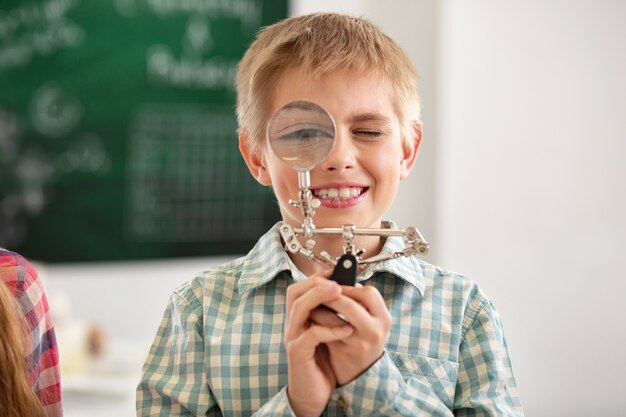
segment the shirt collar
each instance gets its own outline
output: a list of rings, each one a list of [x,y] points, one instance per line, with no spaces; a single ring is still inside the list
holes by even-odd
[[[241,275],[238,284],[238,290],[240,294],[266,284],[272,280],[282,271],[292,271],[292,276],[297,277],[302,275],[291,262],[281,242],[279,228],[281,221],[272,227],[268,232],[261,237],[257,243],[244,259]],[[416,287],[422,295],[425,287],[424,274],[424,268],[422,262],[414,257],[401,257],[366,266],[364,272],[357,277],[358,282],[367,280],[376,273],[390,273]],[[402,251],[405,247],[402,237],[387,237],[380,253],[390,253]],[[384,221],[383,228],[396,228],[395,223]]]
[[[423,295],[425,288],[424,269],[423,262],[415,257],[403,257],[405,256],[368,265],[363,272],[357,279],[357,281],[363,281],[369,278],[376,273],[389,273],[401,279],[414,286]],[[385,239],[381,253],[390,253],[401,252],[406,246],[402,237],[396,236],[392,236]],[[382,228],[397,228],[396,223],[389,221],[383,221]]]
[[[279,228],[281,222],[277,222],[268,232],[263,235],[244,259],[241,275],[238,284],[238,291],[240,294],[263,285],[271,281],[281,272],[286,270],[290,271],[289,259],[287,254],[281,243]]]

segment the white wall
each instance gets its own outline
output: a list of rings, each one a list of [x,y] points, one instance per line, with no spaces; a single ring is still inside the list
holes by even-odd
[[[441,13],[438,126],[440,135],[437,157],[437,234],[440,263],[473,276],[493,298],[504,320],[517,378],[528,416],[620,416],[626,369],[626,326],[621,319],[626,315],[626,276],[622,265],[626,222],[626,1],[584,1],[500,1],[476,0],[469,2],[452,0],[443,2]]]
[[[101,263],[36,265],[37,270],[44,280],[52,303],[60,293],[68,297],[72,315],[89,324],[97,325],[105,331],[108,339],[127,340],[143,343],[151,343],[173,289],[179,285],[193,278],[200,272],[225,262],[233,257],[217,257],[213,258],[196,258],[150,261],[136,261]]]

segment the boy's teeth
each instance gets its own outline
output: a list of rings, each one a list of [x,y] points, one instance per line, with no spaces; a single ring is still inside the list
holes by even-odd
[[[315,192],[316,195],[323,198],[334,199],[346,199],[358,196],[361,192],[361,189],[357,187],[345,187],[340,189],[336,188],[320,189]]]

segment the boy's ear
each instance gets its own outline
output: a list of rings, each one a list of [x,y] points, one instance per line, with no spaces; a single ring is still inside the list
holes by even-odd
[[[248,139],[245,133],[241,132],[239,134],[239,149],[250,172],[255,179],[262,185],[269,186],[272,184],[270,175],[266,165],[266,161],[262,154],[258,154],[250,148]]]
[[[409,139],[403,146],[403,156],[401,162],[401,170],[400,179],[406,178],[409,174],[414,166],[422,139],[422,128],[421,124],[416,122],[413,126],[412,131],[412,135]]]

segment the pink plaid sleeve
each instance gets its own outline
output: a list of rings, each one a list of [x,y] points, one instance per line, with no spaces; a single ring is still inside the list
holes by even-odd
[[[14,295],[30,329],[29,339],[31,344],[27,348],[27,361],[30,381],[43,406],[48,417],[55,417],[62,416],[60,380],[57,343],[45,293],[42,283],[32,265],[21,256],[9,251],[0,248],[0,267],[2,271],[0,278]]]

